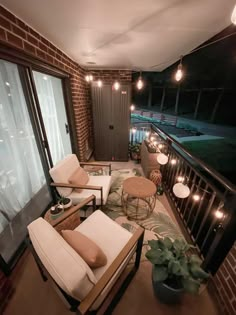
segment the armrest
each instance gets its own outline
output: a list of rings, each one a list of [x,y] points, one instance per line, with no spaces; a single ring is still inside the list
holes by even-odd
[[[81,189],[100,190],[102,189],[102,186],[98,186],[84,185],[77,185],[62,183],[57,183],[53,182],[49,185],[55,187],[64,187],[76,189],[76,188]]]
[[[112,278],[129,253],[139,240],[143,241],[144,229],[140,227],[139,227],[137,231],[136,231],[128,242],[107,270],[99,280],[83,301],[82,300],[78,308],[79,314],[85,314],[89,310],[100,294]],[[140,250],[141,250],[142,247],[136,247]]]
[[[91,196],[87,198],[82,202],[81,202],[75,206],[71,209],[66,211],[66,212],[67,213],[62,215],[64,216],[60,217],[53,222],[52,226],[55,227],[65,220],[66,219],[75,213],[81,208],[87,204],[92,201],[93,203],[93,211],[97,210],[96,209],[96,197],[93,195],[91,195]]]
[[[80,162],[81,167],[82,166],[87,166],[85,165],[90,166],[99,166],[108,167],[109,169],[109,175],[111,175],[111,164],[109,163],[110,164],[98,163],[83,162]]]

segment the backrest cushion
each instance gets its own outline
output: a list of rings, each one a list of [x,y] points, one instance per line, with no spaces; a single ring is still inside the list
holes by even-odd
[[[100,247],[93,241],[89,239],[89,238],[78,231],[66,230],[62,230],[61,232],[63,237],[67,242],[84,260],[91,268],[96,268],[100,267],[105,266],[107,262],[107,258]]]
[[[70,183],[74,185],[86,185],[88,183],[89,179],[89,177],[87,173],[82,167],[78,167],[75,171],[69,178],[68,180],[69,182]],[[74,190],[77,192],[81,192],[83,190],[78,188]]]
[[[49,172],[54,182],[58,183],[62,183],[69,184],[69,178],[76,170],[76,169],[80,167],[80,165],[76,155],[74,154],[68,154],[64,159],[60,161],[52,168],[51,168]],[[66,197],[70,195],[73,189],[71,188],[57,188],[58,193],[62,196]]]
[[[47,221],[42,218],[39,218],[28,225],[29,235],[34,248],[39,258],[51,276],[60,287],[71,296],[79,300],[83,299],[93,287],[96,283],[96,279],[92,271],[82,258],[79,255]]]

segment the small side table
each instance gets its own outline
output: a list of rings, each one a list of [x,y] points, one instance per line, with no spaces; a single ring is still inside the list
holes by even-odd
[[[70,216],[62,222],[58,224],[55,228],[59,233],[62,230],[69,229],[73,230],[81,223],[80,218],[80,211],[78,210],[77,212]],[[71,212],[73,212],[75,207],[76,206],[71,206],[71,207],[63,212],[58,218],[54,219],[52,217],[50,212],[50,208],[46,213],[45,212],[44,219],[51,224],[55,224],[56,223]]]
[[[132,177],[127,179],[123,183],[123,187],[121,199],[124,212],[130,220],[142,220],[147,218],[153,211],[155,206],[156,198],[156,188],[155,184],[151,181],[143,177]]]

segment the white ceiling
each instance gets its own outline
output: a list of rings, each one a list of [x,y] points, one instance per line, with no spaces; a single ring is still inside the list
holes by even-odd
[[[184,55],[197,46],[219,32],[230,24],[230,17],[236,0],[101,0],[0,0],[0,3],[44,36],[80,64],[93,68],[106,68],[139,69],[153,71],[161,71],[179,59],[179,55]]]

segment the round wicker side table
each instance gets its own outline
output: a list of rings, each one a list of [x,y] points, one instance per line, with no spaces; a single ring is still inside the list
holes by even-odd
[[[123,184],[123,187],[121,199],[124,213],[127,215],[128,219],[133,220],[141,220],[145,219],[152,213],[155,206],[156,198],[156,188],[155,184],[151,181],[143,177],[132,177],[125,180]]]

